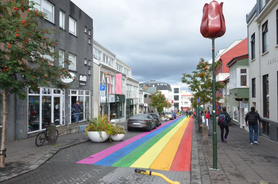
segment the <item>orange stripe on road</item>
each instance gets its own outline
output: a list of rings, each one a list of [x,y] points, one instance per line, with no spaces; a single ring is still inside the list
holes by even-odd
[[[171,167],[171,165],[175,157],[175,155],[178,149],[182,138],[188,124],[189,118],[187,118],[183,120],[183,124],[182,125],[179,129],[173,136],[162,151],[161,152],[150,167],[150,169],[166,170],[169,171]]]
[[[192,116],[189,121],[189,123],[181,141],[177,152],[171,167],[170,171],[190,171],[191,165],[191,161],[192,143],[192,135],[193,125],[193,121]]]

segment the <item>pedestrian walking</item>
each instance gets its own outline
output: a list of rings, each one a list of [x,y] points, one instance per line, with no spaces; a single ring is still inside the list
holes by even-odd
[[[75,124],[79,124],[79,116],[81,108],[82,108],[80,104],[79,105],[79,101],[75,101],[77,102],[72,106],[75,119]]]
[[[255,113],[255,107],[251,107],[251,111],[247,113],[246,117],[245,118],[246,126],[249,126],[249,135],[250,145],[253,145],[253,143],[258,144],[259,144],[258,141],[258,122],[260,123],[260,127],[262,130],[262,124],[260,116],[256,111]],[[253,131],[255,132],[254,137],[254,143],[253,140]]]
[[[206,123],[207,129],[209,129],[208,120],[209,122],[210,116],[209,111],[206,111],[206,116],[205,114],[206,118]]]
[[[226,107],[222,107],[222,111],[221,111],[219,116],[218,119],[218,126],[220,127],[221,133],[221,139],[222,143],[227,143],[227,137],[229,133],[229,125],[231,120],[230,116],[226,111]],[[225,135],[223,138],[224,132],[224,128],[225,130]]]

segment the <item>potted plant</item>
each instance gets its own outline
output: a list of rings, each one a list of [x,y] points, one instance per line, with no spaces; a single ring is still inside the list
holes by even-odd
[[[107,140],[109,136],[108,131],[109,133],[110,129],[113,129],[113,125],[108,122],[107,116],[101,116],[99,115],[97,119],[92,119],[89,123],[86,129],[86,133],[90,139],[91,141],[96,142],[103,142]]]
[[[126,131],[125,131],[123,126],[117,125],[113,125],[113,129],[110,129],[109,133],[110,135],[110,139],[112,139],[114,141],[119,141],[123,139],[125,137]]]

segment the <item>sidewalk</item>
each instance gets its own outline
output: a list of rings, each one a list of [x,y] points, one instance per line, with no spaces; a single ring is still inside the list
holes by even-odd
[[[249,133],[235,125],[229,127],[228,143],[222,143],[220,140],[220,130],[217,126],[217,154],[218,160],[217,165],[220,170],[216,171],[210,170],[213,166],[213,147],[212,136],[208,136],[208,144],[203,144],[202,137],[202,133],[197,133],[197,140],[199,147],[199,158],[201,173],[202,184],[230,184],[266,183],[273,184],[278,183],[278,143],[270,140],[260,135],[258,139],[259,145],[249,145]],[[210,121],[210,128],[212,128],[212,121]],[[197,123],[195,123],[196,127]]]
[[[87,123],[80,123],[79,125],[73,124],[70,126],[71,132],[78,132],[74,133],[65,135],[64,136],[66,127],[64,126],[58,127],[59,132],[64,132],[62,137],[60,135],[55,145],[48,145],[47,140],[42,147],[37,147],[35,144],[35,137],[33,137],[19,141],[8,142],[6,145],[7,150],[6,154],[7,154],[6,160],[5,158],[6,167],[3,169],[0,168],[0,182],[14,177],[25,173],[31,171],[35,169],[48,160],[61,149],[85,142],[89,140],[85,134],[83,128],[80,129],[80,125],[84,125]]]

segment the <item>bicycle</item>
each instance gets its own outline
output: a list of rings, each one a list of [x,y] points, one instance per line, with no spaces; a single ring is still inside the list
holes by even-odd
[[[158,176],[162,178],[167,182],[171,184],[181,184],[177,181],[173,181],[169,179],[165,176],[162,174],[156,172],[148,171],[150,170],[135,169],[135,173],[143,174],[147,175],[151,175]]]
[[[49,125],[46,125],[46,129],[38,134],[36,137],[35,142],[36,146],[40,147],[40,145],[41,147],[44,143],[46,139],[48,142],[49,135]],[[57,130],[56,129],[56,134],[54,138],[55,142],[57,141],[59,135],[59,131]]]

